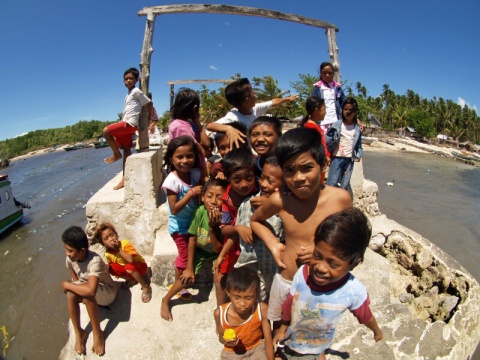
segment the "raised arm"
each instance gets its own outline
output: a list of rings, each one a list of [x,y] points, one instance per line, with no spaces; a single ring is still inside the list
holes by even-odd
[[[272,102],[272,107],[280,105],[288,102],[295,101],[298,97],[298,95],[293,95],[283,98],[275,98],[271,100]]]
[[[211,123],[207,124],[206,129],[213,132],[224,132],[228,138],[229,142],[230,150],[236,147],[238,148],[241,144],[245,142],[246,135],[240,131],[227,124],[224,124],[216,122]]]

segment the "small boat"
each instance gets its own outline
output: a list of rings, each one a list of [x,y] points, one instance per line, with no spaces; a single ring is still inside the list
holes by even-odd
[[[392,140],[385,138],[379,138],[378,140],[382,142],[386,143],[390,145],[395,145],[395,142]]]
[[[373,143],[373,142],[377,140],[376,138],[368,137],[363,137],[362,135],[362,144],[365,144],[369,145]]]
[[[83,143],[78,143],[71,146],[68,146],[64,148],[65,151],[69,151],[76,150],[89,147],[89,146],[90,145],[85,142],[81,142]]]
[[[8,175],[0,175],[0,233],[5,231],[12,226],[23,219],[23,208],[28,207],[28,205],[18,202],[14,197],[10,186],[10,182],[8,179]]]
[[[462,153],[455,151],[450,152],[456,157],[457,157],[464,160],[479,161],[480,161],[480,158],[476,156],[472,155],[466,155]]]
[[[94,145],[95,149],[103,148],[109,146],[108,142],[106,141],[96,141],[98,142],[94,142]]]

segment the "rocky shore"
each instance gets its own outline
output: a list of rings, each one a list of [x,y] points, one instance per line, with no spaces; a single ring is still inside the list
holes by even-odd
[[[355,166],[352,184],[355,205],[363,210],[369,217],[373,227],[373,237],[364,263],[356,268],[354,273],[366,286],[370,294],[372,309],[384,334],[384,340],[376,344],[368,330],[358,324],[353,316],[346,314],[339,325],[333,345],[326,359],[470,359],[480,339],[480,326],[478,310],[480,303],[480,288],[478,283],[461,265],[425,238],[382,215],[376,200],[378,189],[376,184],[363,178],[362,162]],[[120,291],[116,301],[108,308],[101,308],[102,327],[107,335],[105,359],[218,359],[222,347],[217,339],[212,313],[215,307],[215,299],[208,271],[204,275],[191,302],[184,302],[179,299],[173,301],[174,322],[165,322],[159,315],[160,301],[173,277],[173,260],[176,255],[176,249],[167,232],[165,206],[157,191],[162,175],[160,171],[161,153],[161,151],[133,155],[127,162],[125,190],[113,191],[113,186],[119,179],[114,179],[91,198],[87,205],[87,233],[91,234],[96,224],[106,219],[111,220],[110,213],[116,213],[115,227],[123,237],[131,239],[142,253],[146,254],[153,273],[153,300],[145,305],[141,301],[141,290],[138,286]],[[70,339],[60,355],[60,359],[74,359],[72,330],[70,325]],[[89,333],[87,312],[82,311],[82,323]],[[382,145],[367,146],[382,152]],[[87,350],[92,347],[91,333],[87,342]],[[87,352],[87,358],[94,357]]]

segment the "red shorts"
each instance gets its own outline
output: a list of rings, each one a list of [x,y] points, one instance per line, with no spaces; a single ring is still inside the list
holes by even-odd
[[[190,234],[185,234],[173,233],[171,235],[177,247],[178,255],[174,262],[174,266],[181,272],[186,269],[188,260],[188,245]]]
[[[143,277],[145,277],[147,273],[147,264],[143,262],[134,262],[130,264],[129,263],[123,266],[123,265],[116,263],[110,263],[109,266],[109,270],[111,275],[124,278],[126,277],[132,279],[133,279],[131,275],[127,273],[127,269],[133,272],[137,272]]]
[[[239,249],[237,248],[238,242],[236,242],[236,243],[230,251],[225,255],[225,259],[224,260],[220,266],[219,270],[221,274],[225,275],[232,271],[239,257]]]
[[[133,127],[126,122],[119,122],[106,126],[111,135],[115,138],[116,144],[119,148],[131,148],[133,144],[132,138],[133,134],[137,131],[137,126]]]

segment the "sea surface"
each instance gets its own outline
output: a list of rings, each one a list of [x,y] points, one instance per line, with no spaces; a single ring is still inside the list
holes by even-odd
[[[14,166],[0,172],[9,174],[14,194],[19,201],[31,203],[32,209],[26,210],[23,223],[0,236],[0,326],[5,325],[10,335],[15,337],[10,344],[6,359],[57,359],[67,340],[68,311],[60,283],[69,277],[65,264],[65,253],[61,237],[62,232],[70,225],[86,226],[85,205],[89,198],[108,181],[121,171],[121,161],[106,166],[102,160],[110,154],[109,148],[99,149],[88,148],[69,152],[59,151],[36,156],[23,160],[14,161]],[[380,211],[389,217],[421,234],[450,254],[470,271],[476,278],[480,280],[480,266],[478,261],[480,252],[479,225],[480,215],[480,169],[437,156],[414,153],[386,153],[364,152],[364,176],[379,185],[379,201]],[[385,183],[395,180],[394,187],[388,187]],[[4,345],[0,339],[0,354]]]

